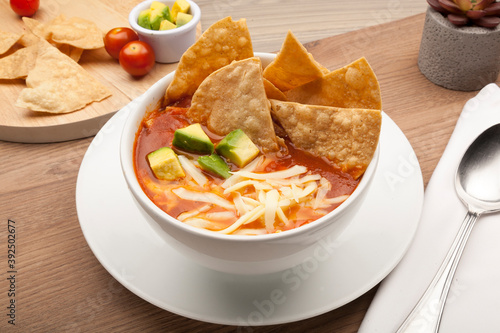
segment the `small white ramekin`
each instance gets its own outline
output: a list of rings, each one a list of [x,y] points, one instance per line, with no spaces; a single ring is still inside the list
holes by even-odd
[[[190,5],[190,9],[189,13],[193,15],[193,19],[186,24],[178,28],[160,31],[147,29],[138,25],[137,20],[140,12],[149,8],[153,0],[147,0],[142,2],[132,9],[129,15],[129,23],[133,30],[137,32],[140,40],[149,44],[153,49],[155,53],[156,62],[163,63],[173,63],[178,61],[186,50],[195,42],[197,26],[201,17],[201,10],[197,4],[190,0],[186,0]],[[172,8],[174,1],[160,1]]]

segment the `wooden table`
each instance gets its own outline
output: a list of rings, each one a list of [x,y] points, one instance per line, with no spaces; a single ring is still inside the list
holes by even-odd
[[[168,312],[148,303],[123,287],[101,266],[89,248],[80,229],[75,204],[75,186],[80,163],[93,137],[71,141],[45,144],[31,144],[0,142],[0,271],[0,332],[14,327],[7,322],[8,292],[11,286],[8,280],[8,220],[15,221],[16,246],[15,269],[16,330],[20,332],[225,332],[239,331],[237,327],[209,324],[185,318]],[[200,0],[203,30],[218,19],[231,15],[235,18],[246,17],[252,35],[255,51],[277,51],[288,29],[292,29],[319,62],[331,69],[341,66],[361,56],[366,56],[380,80],[382,90],[384,110],[401,128],[414,148],[420,163],[426,185],[442,153],[465,101],[476,94],[451,91],[435,86],[424,78],[417,69],[416,63],[426,3],[407,0],[395,1],[362,1],[338,2],[326,0],[320,1],[216,1]],[[274,326],[245,328],[245,332],[271,332],[275,331],[298,332],[310,331],[325,332],[356,332],[376,291],[376,287],[366,294],[342,307],[319,316],[298,322]],[[118,13],[124,16],[138,2],[130,0],[107,4]],[[68,1],[42,1],[42,5],[70,6]]]

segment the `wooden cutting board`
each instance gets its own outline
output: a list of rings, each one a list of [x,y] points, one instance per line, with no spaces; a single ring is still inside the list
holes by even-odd
[[[20,92],[25,86],[25,80],[0,80],[0,140],[22,142],[54,142],[87,137],[95,134],[114,113],[141,94],[162,77],[175,69],[176,64],[161,64],[157,63],[152,71],[142,78],[134,78],[124,71],[116,60],[112,59],[103,48],[96,50],[85,50],[79,64],[97,79],[111,90],[112,96],[100,102],[93,103],[81,110],[66,114],[54,114],[33,112],[27,109],[15,107],[15,103]],[[33,18],[42,22],[48,22],[60,14],[70,17],[76,16],[91,20],[104,32],[118,26],[129,26],[127,17],[119,13],[99,0],[64,0],[43,3]],[[22,33],[25,24],[11,9],[8,1],[1,1],[0,6],[0,30]],[[201,32],[201,24],[197,28]]]

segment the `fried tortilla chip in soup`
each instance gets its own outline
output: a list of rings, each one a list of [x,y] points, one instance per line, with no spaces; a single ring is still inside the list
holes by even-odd
[[[25,78],[28,74],[30,70],[34,67],[36,58],[37,57],[38,47],[37,45],[33,45],[19,49],[13,53],[0,59],[0,79],[12,79]]]
[[[288,100],[299,103],[304,104],[332,106],[347,108],[360,108],[381,110],[381,97],[379,83],[372,69],[365,58],[363,57],[346,66],[331,72],[323,77],[288,91],[285,94]]]
[[[234,62],[214,72],[203,81],[193,96],[187,116],[196,122],[206,123],[209,130],[219,135],[225,135],[234,130],[239,129],[243,130],[256,145],[262,148],[263,152],[275,151],[279,149],[272,121],[270,110],[270,103],[267,98],[262,76],[262,67],[260,59],[255,57]]]
[[[343,171],[349,173],[356,179],[364,173],[374,154],[378,143],[382,120],[381,111],[365,109],[349,109],[323,106],[307,105],[291,102],[284,102],[276,100],[271,100],[271,105],[273,118],[277,120],[286,132],[294,145],[315,155],[325,157],[340,166]]]
[[[275,86],[268,80],[264,78],[263,80],[266,93],[268,99],[275,99],[279,100],[286,101],[286,97],[284,93]]]
[[[253,49],[249,32],[245,19],[241,19],[237,21],[233,21],[231,17],[226,17],[210,26],[191,47],[188,48],[181,58],[171,83],[167,89],[165,95],[164,106],[187,96],[192,96],[203,80],[214,71],[227,65],[236,60],[242,60],[253,56]]]
[[[279,52],[276,57],[264,70],[263,76],[275,86],[282,91],[286,91],[302,85],[322,77],[328,70],[315,61],[313,57],[297,39],[290,30],[288,33]]]
[[[36,111],[40,111],[54,113],[65,113],[74,111],[82,108],[95,101],[99,101],[111,95],[110,90],[94,78],[84,69],[74,61],[43,39],[40,39],[38,47],[38,54],[35,63],[35,67],[30,71],[26,80],[26,84],[28,88],[23,89],[16,103],[16,106],[23,107]]]

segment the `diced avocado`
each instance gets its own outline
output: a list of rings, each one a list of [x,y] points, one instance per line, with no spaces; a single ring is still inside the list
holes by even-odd
[[[164,6],[166,7],[162,9],[162,11],[164,19],[165,19],[173,23],[173,20],[171,12],[169,7],[168,6]]]
[[[176,25],[171,22],[167,20],[163,20],[160,25],[159,30],[166,30],[175,29],[176,27]]]
[[[150,18],[151,9],[147,9],[142,11],[141,11],[138,17],[138,22],[137,20],[138,25],[142,27],[147,29],[151,29]]]
[[[217,152],[228,159],[239,167],[243,167],[253,160],[260,152],[256,145],[252,141],[240,128],[231,132],[224,137],[219,143],[216,148]]]
[[[180,12],[181,13],[178,13],[176,22],[176,26],[179,27],[188,23],[194,17],[190,14],[188,14]]]
[[[185,0],[177,0],[172,7],[172,13],[173,23],[176,23],[178,13],[186,13],[189,11],[190,7],[189,3]]]
[[[174,132],[174,137],[172,143],[172,145],[178,148],[191,152],[204,154],[206,153],[211,154],[214,150],[214,146],[210,139],[204,131],[199,123],[190,125],[184,128],[179,129]]]
[[[159,30],[160,25],[162,20],[164,20],[163,14],[162,10],[158,9],[152,9],[150,13],[150,21],[151,29],[154,30]]]
[[[150,6],[150,9],[153,10],[157,9],[162,10],[166,7],[168,6],[166,5],[165,4],[158,1],[153,1]]]
[[[203,170],[207,171],[225,179],[230,177],[232,175],[229,173],[230,169],[226,163],[221,157],[214,153],[210,155],[206,155],[198,157],[198,162]]]
[[[147,157],[148,161],[153,172],[158,179],[165,180],[174,180],[180,178],[185,177],[184,171],[175,152],[169,147],[164,147],[148,154]]]

